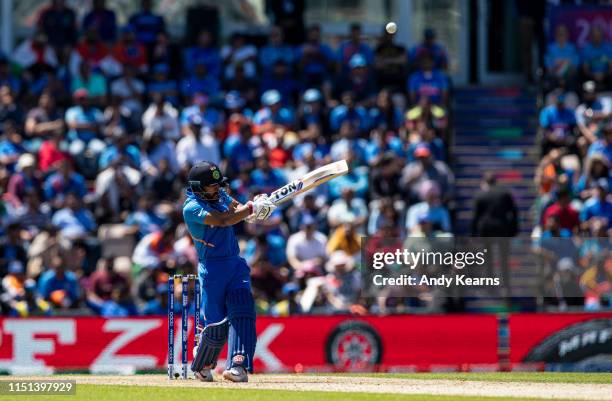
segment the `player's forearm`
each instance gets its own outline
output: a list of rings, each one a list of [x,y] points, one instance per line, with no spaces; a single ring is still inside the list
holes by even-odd
[[[247,218],[253,211],[251,204],[242,205],[233,210],[230,209],[228,212],[220,213],[212,213],[206,216],[205,220],[205,224],[213,226],[218,226],[225,227],[234,225]]]

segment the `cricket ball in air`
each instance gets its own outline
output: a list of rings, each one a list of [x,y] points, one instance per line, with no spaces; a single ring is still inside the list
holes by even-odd
[[[392,22],[390,22],[386,24],[385,28],[387,33],[392,34],[396,33],[397,29],[397,27],[396,23]]]

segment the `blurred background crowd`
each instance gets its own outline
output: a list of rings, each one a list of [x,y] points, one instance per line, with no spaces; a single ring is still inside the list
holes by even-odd
[[[10,54],[0,54],[0,305],[4,315],[87,314],[110,316],[165,314],[168,275],[196,272],[197,256],[181,216],[186,174],[194,163],[203,159],[219,164],[230,180],[228,191],[241,203],[260,193],[268,193],[326,163],[346,158],[351,171],[284,206],[264,223],[236,225],[242,252],[250,266],[258,313],[282,316],[299,313],[384,313],[393,302],[364,300],[359,266],[362,235],[390,238],[449,236],[454,232],[455,177],[449,166],[449,103],[452,95],[448,56],[434,29],[425,28],[419,41],[406,48],[381,27],[379,35],[364,35],[360,24],[352,23],[337,46],[323,42],[320,25],[307,26],[298,33],[289,25],[271,27],[266,42],[254,43],[242,32],[233,33],[218,47],[215,34],[203,27],[188,46],[177,41],[167,33],[163,15],[157,14],[150,0],[141,0],[141,9],[122,27],[103,0],[95,0],[81,19],[63,0],[52,0],[38,16],[37,29]],[[535,178],[539,189],[536,250],[549,259],[551,280],[563,284],[569,275],[594,294],[586,304],[595,310],[610,291],[604,263],[567,264],[580,258],[559,253],[550,237],[607,237],[612,219],[612,204],[608,200],[612,131],[609,121],[611,103],[603,93],[611,88],[612,50],[594,28],[589,45],[577,51],[561,27],[557,28],[556,42],[548,47],[542,81],[549,99],[540,114],[542,159]],[[516,236],[519,218],[511,196],[496,187],[494,175],[486,175],[476,204],[472,235]],[[575,252],[588,258],[599,242],[577,240]]]

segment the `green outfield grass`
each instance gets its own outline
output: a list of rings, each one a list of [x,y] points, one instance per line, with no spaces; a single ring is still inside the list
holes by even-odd
[[[116,386],[102,385],[91,385],[79,384],[76,395],[66,396],[54,396],[47,398],[56,401],[153,401],[161,400],[198,401],[204,400],[209,401],[275,401],[279,400],[292,401],[434,401],[468,400],[473,401],[517,401],[540,400],[531,398],[485,397],[470,397],[422,395],[381,394],[365,393],[327,392],[315,392],[272,390],[225,389],[170,387]],[[21,395],[12,399],[22,401],[40,401],[45,397]],[[0,396],[0,399],[8,399],[8,396]]]
[[[336,375],[342,375],[362,377],[377,377],[407,379],[436,380],[488,381],[513,382],[563,383],[589,383],[612,384],[612,373],[585,373],[563,372],[468,372],[464,373],[452,372],[447,373],[339,373]],[[331,375],[326,372],[326,376]]]

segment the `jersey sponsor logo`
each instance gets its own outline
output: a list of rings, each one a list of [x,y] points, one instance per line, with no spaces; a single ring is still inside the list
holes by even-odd
[[[293,193],[301,190],[303,186],[302,180],[295,180],[275,191],[271,195],[272,199],[277,202]]]

